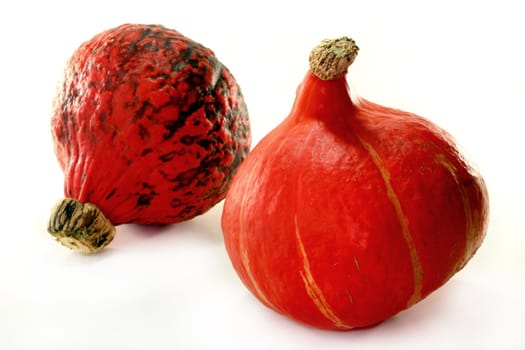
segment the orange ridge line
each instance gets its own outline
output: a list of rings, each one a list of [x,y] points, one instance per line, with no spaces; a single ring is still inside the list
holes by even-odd
[[[407,303],[408,306],[415,304],[417,301],[421,300],[421,295],[423,274],[423,270],[417,250],[409,228],[409,222],[403,210],[398,197],[394,190],[390,180],[391,178],[389,171],[384,165],[380,156],[371,144],[367,142],[360,136],[356,135],[360,143],[369,154],[372,160],[380,173],[386,188],[386,192],[387,196],[393,204],[395,212],[401,226],[403,237],[409,250],[410,257],[412,265],[414,281],[414,291]]]

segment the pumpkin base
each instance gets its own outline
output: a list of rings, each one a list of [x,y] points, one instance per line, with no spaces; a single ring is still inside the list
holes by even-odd
[[[113,240],[116,232],[115,228],[98,207],[90,203],[82,203],[74,199],[66,198],[58,202],[52,211],[48,226],[48,231],[59,242],[65,246],[81,254],[90,254],[99,252]]]

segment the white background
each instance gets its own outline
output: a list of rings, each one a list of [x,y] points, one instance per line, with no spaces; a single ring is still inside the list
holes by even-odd
[[[456,349],[525,349],[525,240],[524,139],[525,68],[523,10],[519,1],[315,1],[287,2],[175,1],[133,1],[119,2],[93,1],[5,1],[0,4],[0,156],[1,216],[0,243],[0,349]],[[483,174],[490,190],[491,208],[490,226],[485,242],[470,263],[445,286],[409,310],[372,329],[346,332],[322,331],[299,325],[265,308],[249,294],[234,273],[224,249],[220,227],[221,205],[192,221],[155,230],[136,226],[120,226],[113,244],[97,256],[80,256],[55,243],[46,232],[49,209],[61,195],[63,178],[53,154],[49,126],[51,100],[66,59],[78,45],[100,31],[126,22],[164,24],[213,49],[221,61],[230,68],[242,87],[251,114],[254,145],[289,113],[296,89],[307,69],[307,55],[320,39],[347,35],[354,38],[362,50],[347,76],[353,93],[382,104],[408,110],[429,118],[452,133]]]

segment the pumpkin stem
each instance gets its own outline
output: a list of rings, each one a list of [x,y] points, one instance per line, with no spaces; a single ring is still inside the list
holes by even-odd
[[[326,39],[321,41],[321,43],[312,50],[309,57],[309,61],[311,70],[314,75],[323,80],[333,80],[345,76],[349,67],[352,63],[357,55],[359,49],[354,40],[351,39],[345,36],[335,39]]]
[[[82,203],[74,199],[66,198],[58,202],[52,211],[51,217],[48,226],[48,232],[57,239],[57,241],[79,253],[86,254],[96,253],[101,250],[113,240],[116,231],[115,228],[98,207],[90,203]]]

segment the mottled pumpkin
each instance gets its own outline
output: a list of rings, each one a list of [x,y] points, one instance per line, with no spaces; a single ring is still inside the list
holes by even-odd
[[[100,33],[80,46],[68,61],[54,100],[51,125],[55,152],[65,176],[64,192],[68,202],[62,203],[63,211],[52,215],[49,231],[57,237],[65,235],[63,230],[75,209],[80,210],[82,204],[94,205],[114,225],[126,223],[149,224],[168,224],[187,220],[205,212],[225,197],[232,176],[249,151],[251,140],[247,108],[239,86],[229,70],[219,61],[211,50],[173,30],[159,25],[125,24]]]

